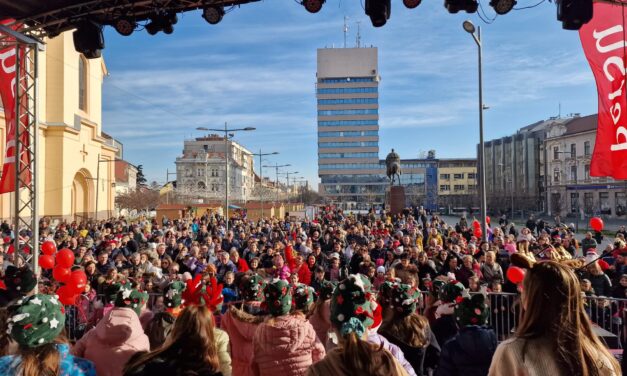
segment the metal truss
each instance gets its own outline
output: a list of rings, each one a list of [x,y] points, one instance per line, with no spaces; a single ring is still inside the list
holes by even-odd
[[[14,235],[13,244],[15,251],[31,252],[33,269],[36,273],[38,268],[39,238],[39,222],[37,197],[38,177],[37,173],[38,127],[38,53],[42,45],[36,40],[24,34],[21,30],[17,31],[0,24],[0,49],[15,48],[16,70],[15,101],[16,102],[15,161],[14,222]]]
[[[92,0],[66,7],[16,20],[18,22],[27,25],[23,31],[39,37],[49,36],[53,37],[63,32],[74,28],[77,23],[85,19],[90,19],[104,25],[112,25],[114,21],[122,17],[130,17],[137,21],[146,20],[157,11],[169,11],[180,13],[200,9],[209,6],[220,6],[224,7],[244,4],[261,0]]]

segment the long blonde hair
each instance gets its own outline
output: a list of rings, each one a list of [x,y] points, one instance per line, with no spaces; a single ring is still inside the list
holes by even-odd
[[[213,316],[208,308],[204,306],[197,306],[193,305],[187,307],[181,311],[175,322],[172,330],[164,343],[160,348],[140,356],[133,361],[126,365],[124,372],[125,374],[134,368],[148,362],[154,358],[160,356],[166,356],[174,358],[178,358],[181,363],[193,365],[203,365],[211,367],[215,371],[219,371],[219,363],[217,346],[215,341]]]
[[[521,319],[516,331],[516,337],[529,339],[536,338],[542,338],[551,340],[556,353],[546,355],[554,356],[559,364],[569,375],[578,376],[595,376],[600,375],[601,366],[599,359],[605,357],[612,367],[617,375],[621,374],[620,367],[618,363],[607,350],[592,329],[587,315],[584,309],[579,281],[573,271],[560,263],[551,261],[536,264],[529,270],[523,282],[523,305],[530,308],[521,310]],[[526,345],[523,351],[523,357],[526,350]]]

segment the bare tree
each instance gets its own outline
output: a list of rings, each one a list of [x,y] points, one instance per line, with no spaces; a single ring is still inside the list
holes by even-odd
[[[146,188],[137,188],[137,189],[128,191],[128,192],[120,194],[116,197],[116,206],[120,209],[135,210],[139,211],[144,210],[150,210],[156,208],[160,201],[160,196],[158,191]]]

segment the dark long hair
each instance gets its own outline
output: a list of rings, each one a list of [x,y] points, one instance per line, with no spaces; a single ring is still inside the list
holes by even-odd
[[[604,357],[611,365],[617,375],[621,373],[619,364],[611,355],[593,331],[584,309],[579,281],[573,271],[558,262],[549,261],[536,264],[529,270],[523,282],[523,308],[520,320],[516,333],[516,337],[525,339],[542,338],[551,340],[556,354],[546,354],[555,358],[562,369],[570,375],[577,376],[599,376],[602,365],[600,360]],[[526,345],[523,351],[523,357],[526,350]]]
[[[177,363],[183,365],[188,365],[191,367],[209,367],[215,371],[219,371],[219,361],[217,353],[218,352],[214,333],[214,319],[209,309],[204,306],[188,306],[180,313],[175,322],[172,330],[162,347],[155,350],[137,357],[129,362],[124,369],[124,374],[132,373],[135,369],[157,357],[161,357],[169,359],[176,359]]]

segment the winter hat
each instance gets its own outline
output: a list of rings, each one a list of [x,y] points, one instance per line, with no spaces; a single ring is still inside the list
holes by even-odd
[[[261,277],[257,273],[252,275],[243,277],[240,283],[239,287],[241,296],[244,301],[256,301],[260,302],[264,300],[263,290],[266,286],[266,281]]]
[[[35,347],[52,342],[60,334],[64,327],[65,321],[65,310],[58,300],[56,296],[41,294],[36,294],[19,300],[16,305],[9,308],[10,316],[8,319],[8,327],[7,331],[14,340],[21,345],[29,347]]]
[[[439,293],[439,298],[442,302],[449,303],[455,302],[459,303],[461,300],[462,293],[464,290],[464,286],[458,280],[453,280],[443,286]]]
[[[379,304],[386,308],[391,306],[392,296],[392,291],[394,287],[399,282],[393,281],[388,280],[384,282],[379,286],[379,292],[377,296],[377,301],[378,299]]]
[[[264,288],[265,301],[269,312],[272,316],[280,316],[285,315],[290,312],[291,307],[292,297],[291,290],[286,280],[275,279]]]
[[[310,308],[313,303],[314,290],[311,287],[301,283],[300,283],[293,287],[292,296],[292,304],[294,310],[299,310],[307,312]]]
[[[164,303],[167,308],[175,308],[179,307],[182,303],[182,293],[185,289],[185,284],[180,281],[174,281],[169,284],[164,290]]]
[[[320,285],[320,287],[317,293],[318,299],[325,301],[331,298],[336,287],[336,283],[326,280],[324,280]]]
[[[32,291],[35,287],[37,283],[37,280],[33,272],[27,267],[18,268],[12,265],[7,267],[4,280],[6,286],[9,291],[13,291],[20,295],[24,295]]]
[[[119,282],[114,282],[109,284],[105,287],[105,297],[107,301],[107,302],[112,303],[115,301],[119,291],[123,288],[123,284]]]
[[[414,288],[410,284],[397,283],[393,285],[391,292],[391,304],[395,311],[404,317],[410,315],[416,311],[416,304],[420,297],[420,291]]]
[[[358,274],[356,275],[351,275],[346,279],[339,283],[333,294],[330,307],[331,317],[331,322],[339,329],[342,337],[354,332],[360,337],[365,333],[366,328],[372,326],[374,322],[373,310],[377,307],[371,301],[370,283],[365,276]]]
[[[385,273],[385,268],[384,266],[380,266],[376,268],[376,272],[379,273]]]
[[[432,281],[431,286],[430,292],[432,296],[437,297],[439,298],[440,292],[442,289],[446,284],[446,282],[445,282],[440,279],[436,279]]]
[[[121,288],[121,290],[117,293],[116,298],[114,302],[115,307],[130,308],[134,310],[139,317],[143,305],[147,299],[147,294],[143,293],[131,288],[130,285],[128,285]]]
[[[486,298],[484,294],[478,293],[480,294],[475,294],[471,297],[464,297],[460,303],[456,305],[454,312],[458,325],[461,327],[473,325],[486,325],[489,311],[488,306],[486,302]]]

